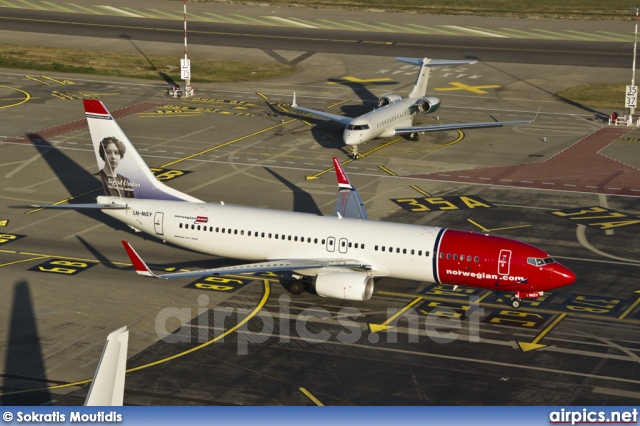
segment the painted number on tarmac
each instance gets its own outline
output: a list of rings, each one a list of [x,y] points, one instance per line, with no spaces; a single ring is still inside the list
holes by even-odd
[[[253,280],[243,280],[232,278],[228,278],[216,276],[200,279],[185,286],[185,288],[192,288],[201,290],[216,291],[226,292],[231,293],[236,291],[241,288],[246,284],[251,282]]]
[[[558,217],[564,218],[572,221],[572,222],[594,227],[598,227],[601,229],[611,229],[625,226],[640,225],[640,217],[615,211],[610,209],[598,206],[593,207],[577,208],[552,211],[550,213]]]
[[[571,295],[574,296],[563,303],[563,308],[572,313],[585,314],[591,314],[607,316],[616,315],[617,311],[621,308],[625,300],[591,295]]]
[[[412,198],[390,199],[404,209],[410,212],[448,211],[453,210],[485,208],[492,208],[496,206],[477,196],[448,196],[444,197],[434,197]]]
[[[25,235],[13,234],[4,233],[0,233],[0,245],[6,244],[11,242],[25,237]]]
[[[507,310],[496,311],[487,316],[483,321],[485,323],[511,327],[533,329],[540,329],[553,315],[549,314]]]
[[[186,171],[171,169],[154,168],[150,168],[150,169],[158,181],[166,181],[174,179],[183,176],[187,174],[192,173],[192,171]]]
[[[97,263],[91,262],[91,263],[61,259],[53,259],[29,269],[31,271],[46,272],[67,275],[74,275],[87,269],[95,265]]]
[[[451,302],[428,301],[423,303],[417,308],[417,312],[422,315],[426,315],[442,317],[456,318],[462,320],[466,319],[466,314],[471,305]]]

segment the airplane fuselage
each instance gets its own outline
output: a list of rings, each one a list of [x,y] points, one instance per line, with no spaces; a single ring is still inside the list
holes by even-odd
[[[371,266],[371,276],[386,276],[426,282],[462,285],[514,292],[533,293],[550,290],[573,281],[576,277],[563,266],[553,261],[540,265],[540,260],[551,259],[544,251],[525,243],[505,238],[449,229],[396,223],[372,221],[209,203],[199,203],[175,201],[126,199],[128,208],[121,210],[102,210],[107,214],[139,230],[176,245],[212,255],[247,260],[272,260],[298,258],[357,261]],[[97,202],[106,203],[122,199],[109,197],[99,197]],[[304,270],[300,274],[315,275],[317,270]]]
[[[395,127],[410,127],[417,112],[417,108],[414,106],[417,99],[411,98],[405,98],[375,109],[365,114],[353,119],[345,129],[343,135],[343,140],[346,145],[357,145],[370,140],[380,137],[390,137],[395,136]]]

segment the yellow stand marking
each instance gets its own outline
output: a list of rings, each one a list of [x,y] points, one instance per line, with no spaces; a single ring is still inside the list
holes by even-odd
[[[350,101],[352,100],[349,98],[344,100],[333,104],[328,106],[327,109],[335,107]]]
[[[208,346],[220,340],[239,329],[257,314],[264,306],[270,295],[270,285],[268,280],[263,280],[264,288],[263,296],[259,303],[250,314],[237,324],[218,336],[206,342],[188,350],[179,353],[144,365],[128,369],[125,373],[129,373],[147,368],[164,363],[191,353]],[[11,395],[42,391],[47,390],[58,389],[77,386],[92,382],[93,379],[86,379],[84,380],[58,385],[35,389],[31,389],[4,393],[0,393],[0,396],[7,395]]]
[[[409,309],[423,299],[423,297],[417,297],[412,301],[404,307],[397,312],[383,323],[381,324],[369,324],[370,332],[375,333],[382,331],[385,331],[395,327],[387,325],[396,319],[403,314]]]
[[[467,219],[468,221],[479,228],[483,231],[487,233],[491,232],[492,231],[498,231],[512,229],[516,229],[521,228],[530,227],[534,226],[532,224],[524,225],[513,226],[509,227],[505,227],[489,229],[484,227],[471,219]]]
[[[361,84],[362,85],[376,84],[378,83],[391,81],[391,79],[389,78],[366,79],[361,79],[356,77],[350,76],[346,76],[339,79],[340,80],[344,80],[345,82]],[[341,82],[337,81],[331,81],[326,84],[341,84]]]
[[[617,318],[620,320],[624,319],[624,318],[640,304],[640,298],[639,298],[619,317]],[[633,292],[635,293],[639,293],[640,295],[640,290],[637,290]]]
[[[330,167],[314,175],[309,176],[305,176],[305,180],[312,180],[316,179],[325,174],[335,169],[331,167]],[[343,166],[350,163],[350,162],[354,161],[352,158],[341,163]]]
[[[442,91],[465,90],[470,91],[477,94],[486,94],[489,92],[480,89],[498,88],[502,86],[496,85],[472,86],[467,85],[463,83],[457,82],[449,82],[450,85],[455,86],[448,88],[437,88],[434,90]]]
[[[24,98],[20,99],[17,103],[9,105],[4,106],[0,106],[0,110],[1,109],[17,106],[21,104],[26,102],[31,99],[31,95],[27,92],[19,89],[7,86],[0,85],[0,88],[6,88],[4,89],[14,90],[24,94],[25,96]],[[15,99],[5,98],[2,100],[6,101],[9,100],[13,100]]]
[[[0,220],[0,227],[4,227],[8,226],[9,220]]]
[[[415,185],[411,185],[410,187],[423,195],[428,196],[430,196],[430,194],[422,189]]]
[[[264,99],[268,99],[268,97],[262,93],[258,92],[256,92],[256,94]]]
[[[35,81],[36,81],[45,85],[50,85],[50,83],[37,79],[37,78],[26,75],[25,78]]]
[[[299,390],[308,398],[318,406],[323,406],[325,405],[321,402],[314,396],[305,388],[304,387],[300,387]]]
[[[380,165],[379,168],[392,176],[397,176],[397,174],[385,167]]]
[[[558,316],[552,323],[531,342],[517,342],[523,352],[526,352],[542,348],[548,346],[546,345],[537,343],[543,338],[568,314],[564,313]]]

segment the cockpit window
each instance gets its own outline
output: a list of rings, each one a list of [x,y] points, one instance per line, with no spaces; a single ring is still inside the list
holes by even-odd
[[[546,264],[551,264],[556,262],[553,258],[549,257],[545,258],[529,258],[527,259],[527,263],[528,263],[535,266],[542,266]]]
[[[347,130],[367,130],[369,129],[369,125],[365,125],[367,124],[363,125],[347,125]]]

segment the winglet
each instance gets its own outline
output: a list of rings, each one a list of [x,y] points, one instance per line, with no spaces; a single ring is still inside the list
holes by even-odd
[[[124,390],[129,330],[128,332],[126,325],[108,335],[105,346],[97,367],[96,372],[85,401],[85,406],[122,406]]]
[[[296,107],[298,106],[296,100],[296,94],[294,91],[293,96],[292,107]]]
[[[338,158],[333,157],[333,162],[339,188],[342,189],[354,189],[349,180]]]
[[[157,277],[148,267],[146,264],[129,243],[123,240],[122,239],[122,243],[131,261],[136,272],[140,275],[152,277]]]

